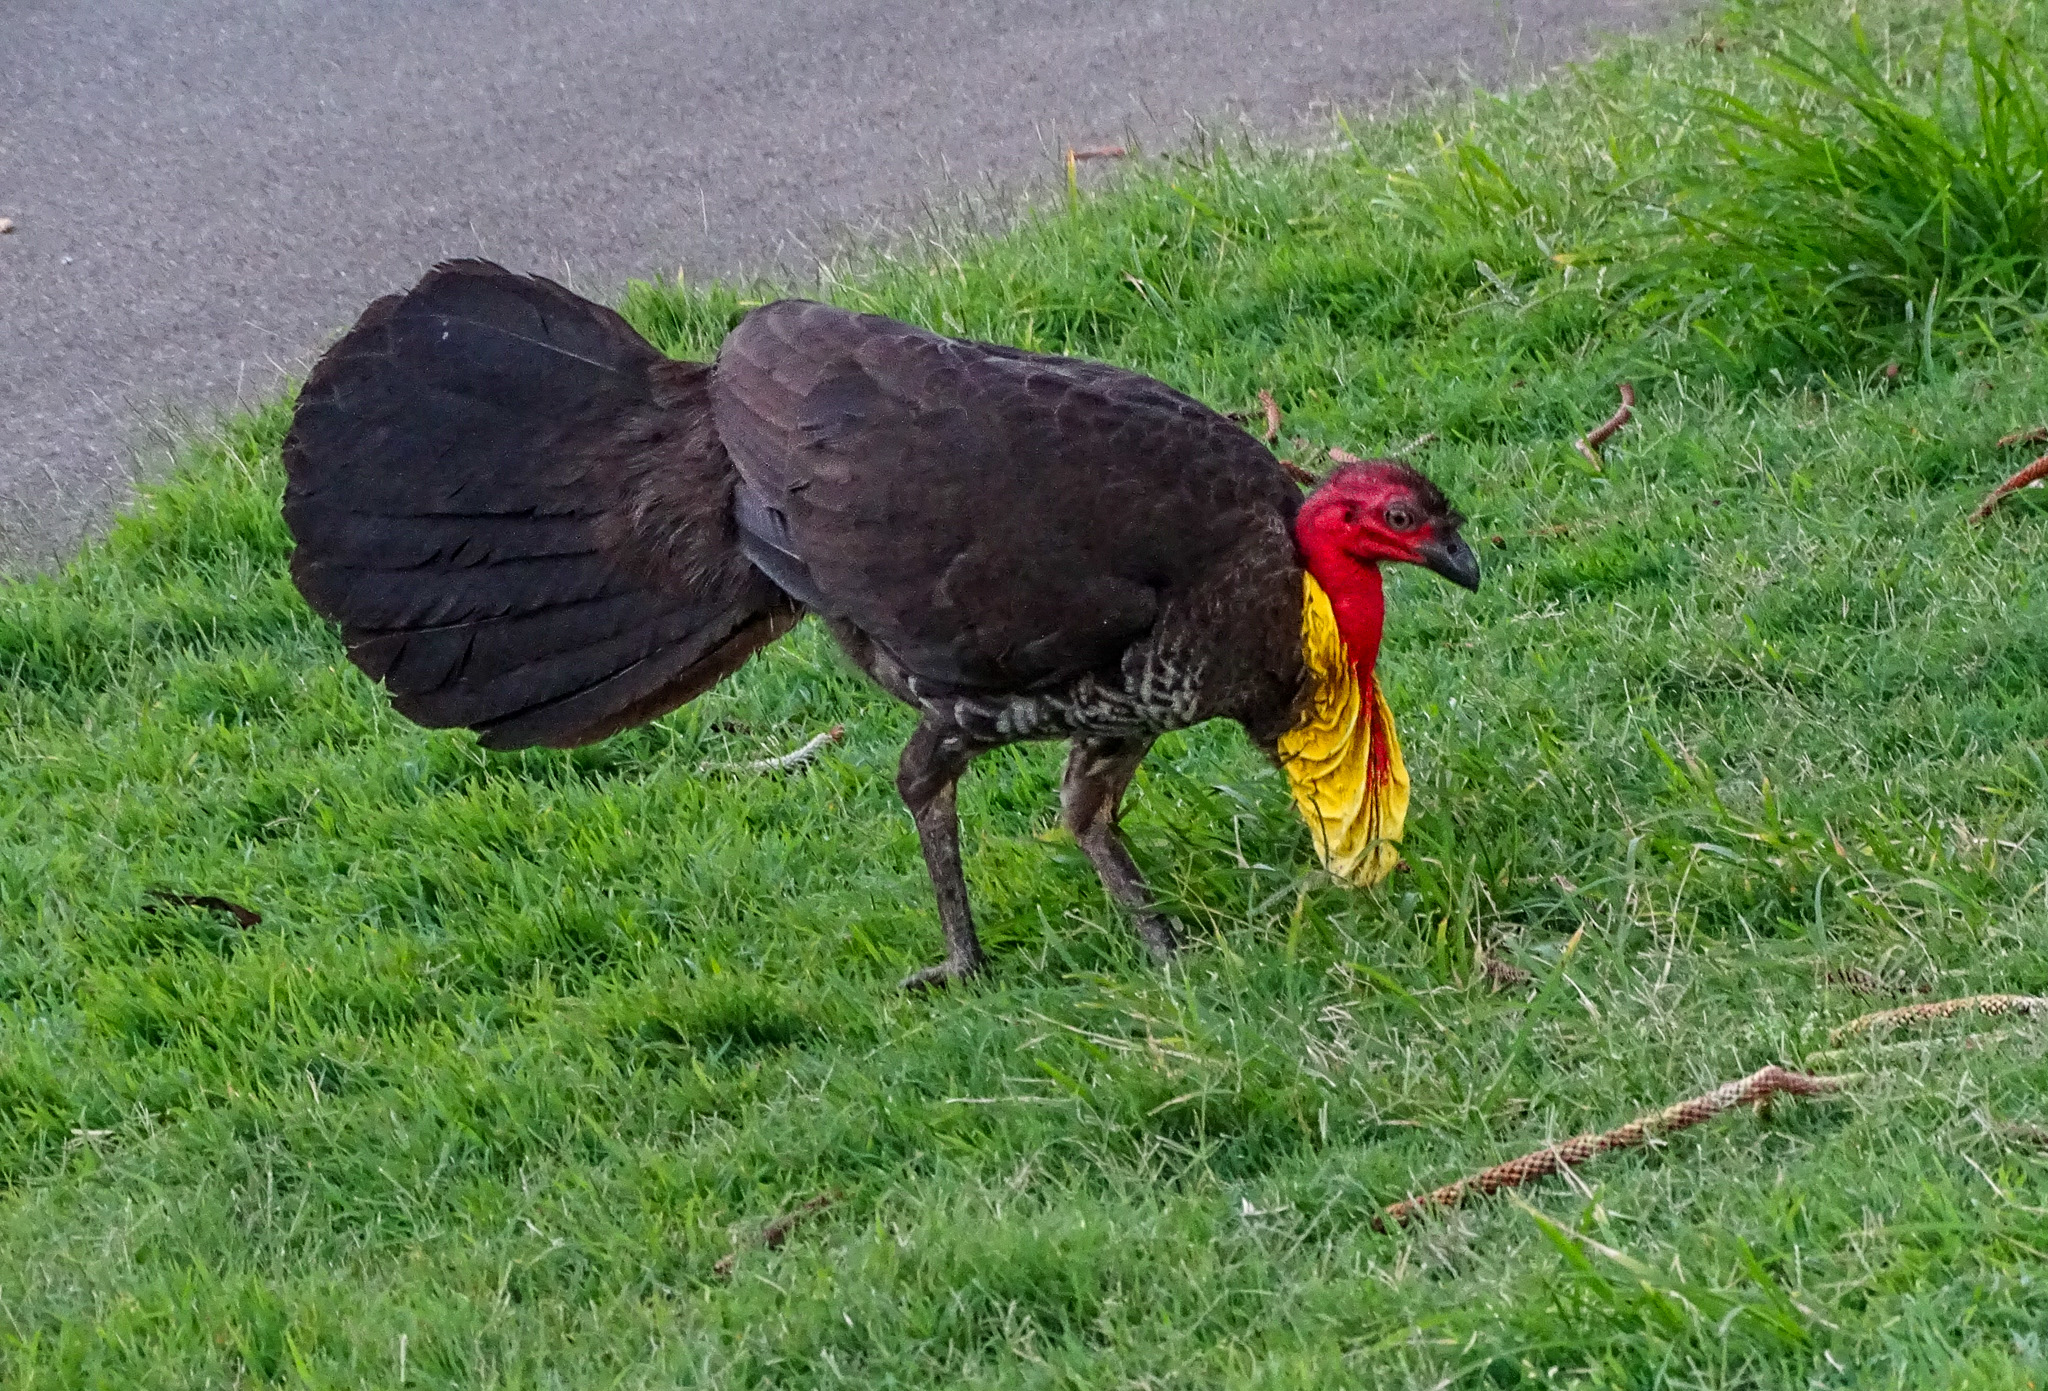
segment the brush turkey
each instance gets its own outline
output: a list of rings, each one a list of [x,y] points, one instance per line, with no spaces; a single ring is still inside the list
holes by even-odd
[[[1475,589],[1479,570],[1456,513],[1429,480],[1390,459],[1347,465],[1304,498],[1269,449],[1228,418],[1146,376],[1098,363],[943,337],[903,323],[793,299],[747,313],[709,364],[667,360],[613,312],[550,282],[472,260],[437,266],[407,294],[379,299],[319,362],[300,394],[284,453],[293,578],[313,609],[339,625],[350,656],[417,723],[472,728],[487,747],[578,746],[652,719],[700,694],[813,612],[855,664],[920,715],[897,774],[936,894],[947,959],[906,983],[942,983],[984,968],[960,862],[954,785],[977,755],[1021,739],[1070,739],[1061,797],[1063,819],[1154,955],[1168,958],[1177,944],[1118,832],[1119,798],[1157,735],[1218,717],[1236,720],[1286,771],[1319,853],[1332,872],[1368,884],[1393,866],[1408,784],[1375,669],[1383,612],[1380,564],[1412,562]]]

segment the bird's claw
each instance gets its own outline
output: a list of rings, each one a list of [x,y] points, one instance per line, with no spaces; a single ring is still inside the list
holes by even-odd
[[[1170,965],[1176,958],[1180,947],[1179,937],[1170,922],[1157,914],[1140,912],[1133,914],[1133,922],[1137,932],[1155,963],[1160,966]]]
[[[986,968],[984,959],[958,960],[950,958],[939,964],[919,970],[904,978],[900,988],[908,992],[921,992],[946,987],[958,982],[964,982],[982,974]]]

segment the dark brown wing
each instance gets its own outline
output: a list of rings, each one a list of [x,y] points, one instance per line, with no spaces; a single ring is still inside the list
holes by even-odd
[[[322,359],[301,391],[284,454],[288,483],[283,513],[298,543],[291,572],[312,607],[341,626],[352,660],[387,686],[399,710],[427,726],[470,725],[493,747],[582,744],[659,715],[709,686],[794,622],[797,608],[742,557],[730,513],[734,474],[710,422],[707,366],[666,361],[617,315],[550,282],[471,260],[437,266],[408,295],[378,300]]]
[[[722,345],[711,390],[719,434],[743,480],[736,508],[748,557],[803,602],[863,630],[920,679],[968,690],[1025,691],[1109,667],[1153,625],[1166,596],[1199,580],[1253,528],[1268,529],[1273,515],[1291,518],[1300,496],[1269,451],[1222,415],[1148,377],[1111,367],[949,339],[891,320],[787,300],[752,312]]]

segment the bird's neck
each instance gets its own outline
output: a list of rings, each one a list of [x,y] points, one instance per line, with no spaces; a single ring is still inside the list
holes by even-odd
[[[1382,640],[1385,611],[1382,575],[1378,564],[1360,561],[1318,538],[1302,538],[1306,568],[1329,597],[1336,625],[1361,686],[1370,682]]]

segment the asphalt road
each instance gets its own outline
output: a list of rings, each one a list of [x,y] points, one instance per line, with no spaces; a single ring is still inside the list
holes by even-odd
[[[435,259],[476,253],[604,295],[631,275],[804,269],[846,235],[907,225],[977,189],[1005,194],[1053,177],[1060,148],[1136,137],[1154,149],[1185,136],[1190,119],[1241,121],[1284,136],[1329,107],[1370,108],[1430,77],[1491,77],[1570,56],[1596,33],[1657,24],[1685,0],[1162,0],[1152,2],[772,0],[717,4],[639,0],[0,0],[0,211],[17,229],[0,239],[0,565],[47,563],[101,523],[156,460],[167,428],[271,391],[375,296],[408,284]]]

